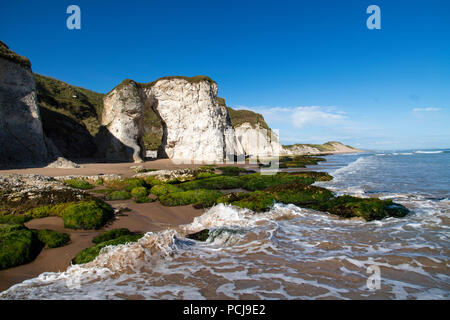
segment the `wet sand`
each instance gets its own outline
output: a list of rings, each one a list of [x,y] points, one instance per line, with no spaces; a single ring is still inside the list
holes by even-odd
[[[187,206],[169,207],[161,205],[158,201],[151,203],[138,204],[128,200],[107,202],[115,208],[128,208],[132,210],[118,214],[115,219],[100,230],[88,231],[78,231],[64,228],[62,218],[56,217],[49,217],[30,221],[25,225],[31,229],[48,229],[68,233],[71,238],[71,242],[62,248],[43,249],[35,260],[27,264],[4,270],[0,270],[0,292],[6,290],[13,285],[37,276],[44,272],[56,272],[66,270],[75,256],[78,252],[93,245],[92,239],[102,231],[119,228],[126,228],[133,232],[145,233],[151,231],[155,232],[185,224],[191,223],[195,217],[204,213],[205,209],[196,209],[191,205]],[[130,163],[81,163],[82,168],[65,169],[61,168],[32,168],[0,170],[0,175],[13,174],[37,174],[47,176],[82,175],[117,174],[127,178],[135,174],[130,167],[140,165],[147,169],[165,169],[169,170],[187,168],[195,168],[206,164],[177,164],[168,159],[159,159],[138,164]],[[241,164],[218,164],[218,166],[230,165],[244,167],[248,169],[256,169],[257,165]],[[311,170],[310,168],[296,168],[296,171]]]

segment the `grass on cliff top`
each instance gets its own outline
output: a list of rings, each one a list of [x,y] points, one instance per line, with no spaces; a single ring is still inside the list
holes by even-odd
[[[142,87],[149,88],[155,85],[158,81],[165,80],[169,80],[180,79],[185,80],[191,83],[198,83],[202,81],[206,81],[210,83],[217,83],[209,77],[204,75],[198,75],[196,76],[191,77],[183,76],[167,76],[159,78],[151,82],[147,83],[140,83],[138,84]]]
[[[247,122],[253,127],[259,126],[269,131],[266,133],[269,134],[270,129],[266,122],[265,122],[264,118],[261,114],[248,110],[235,110],[227,106],[228,113],[233,127],[235,128]]]
[[[25,67],[30,68],[31,68],[31,64],[28,58],[27,58],[16,53],[9,49],[9,48],[6,44],[1,41],[0,42],[0,57],[19,64]]]
[[[37,74],[34,74],[35,78],[37,95],[39,105],[53,111],[67,116],[85,127],[93,137],[97,133],[101,124],[101,119],[103,108],[103,96],[105,95],[90,90],[68,84],[62,81],[49,77]]]
[[[330,141],[323,144],[301,144],[285,145],[282,147],[289,149],[291,149],[295,147],[300,147],[305,146],[315,148],[322,152],[331,152],[335,150],[335,146],[334,148],[333,144],[338,144],[343,145],[342,143],[335,141]],[[357,149],[351,146],[347,145],[345,145],[346,147],[357,150]]]

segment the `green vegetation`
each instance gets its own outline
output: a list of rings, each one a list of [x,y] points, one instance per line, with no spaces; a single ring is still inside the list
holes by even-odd
[[[200,189],[185,191],[168,193],[159,197],[160,202],[164,205],[169,206],[176,206],[193,204],[199,208],[204,207],[202,208],[210,207],[216,203],[216,200],[222,196],[222,193],[219,191],[213,190]]]
[[[76,255],[76,257],[71,261],[75,264],[81,264],[89,262],[94,260],[100,253],[101,249],[107,246],[115,246],[123,244],[135,242],[139,240],[144,234],[128,234],[119,236],[121,232],[117,232],[109,235],[104,238],[110,237],[112,239],[97,243],[95,246],[83,250]],[[119,237],[112,238],[116,234]]]
[[[33,218],[26,215],[20,214],[22,215],[8,214],[6,215],[0,215],[0,224],[16,224],[21,225],[27,222]]]
[[[103,94],[97,93],[83,88],[77,87],[55,79],[37,74],[34,74],[35,78],[38,102],[40,107],[59,113],[66,116],[86,128],[93,138],[98,131],[101,124],[101,117],[103,109]]]
[[[162,122],[160,118],[152,108],[146,108],[144,112],[144,129],[143,140],[146,150],[153,150],[153,151],[157,150],[161,144],[163,135],[163,129]]]
[[[148,194],[147,189],[144,187],[136,187],[131,190],[131,195],[136,198],[142,197],[146,197]]]
[[[279,158],[279,168],[288,168],[301,167],[305,167],[308,165],[315,165],[319,163],[320,162],[326,161],[326,159],[317,157],[302,155],[304,156],[283,156]]]
[[[235,128],[245,123],[249,123],[253,128],[260,127],[266,129],[270,135],[270,129],[266,122],[265,123],[264,117],[260,114],[247,110],[235,110],[227,106],[228,113],[233,127]]]
[[[29,59],[14,52],[10,50],[8,46],[0,40],[0,57],[19,64],[25,67],[30,68],[31,68],[31,64],[29,60]]]
[[[98,229],[106,224],[106,222],[112,218],[114,212],[112,208],[107,204],[101,201],[95,200],[90,201],[85,201],[73,204],[64,209],[61,213],[66,228],[79,229]]]
[[[196,178],[199,179],[208,178],[213,177],[218,175],[212,172],[201,172],[197,174]]]
[[[49,230],[43,229],[45,230],[40,230],[37,232],[39,241],[40,241],[45,244],[46,247],[50,248],[54,248],[61,247],[69,243],[70,241],[70,237],[68,234],[64,233],[56,232],[58,231]]]
[[[329,201],[319,204],[313,206],[313,208],[321,211],[325,211],[346,218],[359,217],[363,218],[367,221],[375,220],[379,220],[389,216],[396,217],[405,217],[409,212],[409,210],[400,204],[393,203],[391,199],[383,200],[376,198],[359,198],[346,195],[334,198]]]
[[[262,175],[259,173],[245,175],[240,177],[241,181],[243,181],[243,188],[252,191],[265,189],[271,186],[288,183],[297,182],[305,184],[310,184],[314,183],[314,179],[310,177],[301,177],[293,175],[286,173],[279,173],[272,175]]]
[[[0,225],[0,270],[17,266],[33,261],[42,249],[43,245],[39,240],[35,232],[28,229],[22,225],[10,225],[6,226]]]
[[[85,180],[81,179],[68,179],[70,180],[65,180],[64,183],[74,188],[86,190],[88,189],[92,189],[93,187],[94,186]]]
[[[332,176],[325,172],[321,172],[310,171],[306,172],[294,172],[288,173],[289,175],[298,176],[296,177],[310,178],[314,179],[316,181],[330,181],[334,178]]]
[[[257,212],[266,211],[275,203],[275,198],[269,194],[265,192],[261,191],[256,191],[247,194],[240,200],[232,202],[233,205],[243,208],[247,208],[251,210]]]
[[[129,192],[134,188],[139,187],[146,187],[147,183],[142,179],[134,178],[127,178],[129,179],[118,180],[120,179],[115,180],[111,180],[106,182],[104,182],[104,186],[111,189],[116,190],[121,190]]]
[[[129,229],[123,228],[119,228],[121,229],[114,229],[106,231],[97,236],[93,238],[92,242],[96,244],[102,243],[103,242],[108,241],[127,235],[131,235],[132,233]]]
[[[184,191],[178,187],[174,185],[166,184],[162,184],[160,185],[156,185],[151,188],[150,193],[155,195],[159,197],[165,195],[169,193],[179,192]]]
[[[130,192],[126,191],[112,191],[106,195],[106,200],[124,200],[131,199],[131,195]]]
[[[184,190],[205,189],[231,189],[240,188],[243,184],[241,180],[237,177],[223,176],[217,176],[185,182],[176,186]]]
[[[287,204],[294,204],[300,206],[309,206],[313,204],[319,204],[324,203],[333,197],[333,193],[326,189],[314,186],[308,185],[303,184],[298,182],[293,183],[283,184],[273,186],[266,189],[265,188],[265,192],[270,194],[279,202]]]

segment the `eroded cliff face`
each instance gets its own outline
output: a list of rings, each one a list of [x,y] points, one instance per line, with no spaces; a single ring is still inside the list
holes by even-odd
[[[187,160],[207,162],[222,162],[230,151],[235,151],[235,141],[226,108],[217,104],[217,94],[218,88],[216,83],[206,80],[195,82],[182,79],[164,79],[156,82],[150,87],[143,90],[151,106],[162,120],[165,133],[160,149],[159,156],[165,156],[175,160]]]
[[[181,77],[167,77],[148,84],[139,84],[128,79],[104,97],[104,105],[102,121],[104,128],[97,139],[97,144],[104,158],[111,160],[120,160],[140,162],[144,156],[145,149],[142,141],[146,131],[144,118],[150,111],[155,113],[161,123],[162,133],[161,144],[158,151],[158,157],[167,157],[175,161],[186,162],[221,162],[225,159],[233,159],[234,154],[242,154],[243,150],[237,140],[228,115],[227,109],[217,103],[217,84],[206,77],[185,78]]]
[[[138,85],[133,81],[126,80],[104,97],[104,104],[102,118],[102,126],[96,137],[96,141],[99,157],[115,161],[127,161],[142,162],[145,155],[145,149],[142,141],[143,129],[143,103],[139,91]]]
[[[282,152],[283,148],[280,144],[278,135],[274,131],[266,129],[258,124],[252,124],[248,122],[245,122],[234,128],[236,137],[240,143],[246,155],[253,157],[262,157],[278,156]]]
[[[18,56],[13,52],[4,44],[0,41],[0,167],[14,167],[22,165],[37,165],[45,163],[49,160],[49,153],[44,135],[38,106],[34,79],[29,62],[26,58]]]

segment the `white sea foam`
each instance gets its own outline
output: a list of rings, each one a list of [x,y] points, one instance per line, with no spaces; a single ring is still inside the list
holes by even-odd
[[[445,150],[433,151],[422,151],[418,150],[420,151],[415,151],[415,153],[420,154],[434,154],[443,153],[444,151]]]

